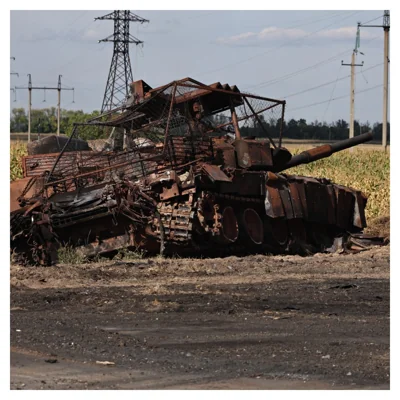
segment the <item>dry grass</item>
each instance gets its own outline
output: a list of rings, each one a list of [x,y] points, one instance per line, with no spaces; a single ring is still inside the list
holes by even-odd
[[[305,165],[297,166],[285,172],[289,173],[315,177],[325,177],[338,184],[349,186],[362,191],[368,196],[368,200],[366,212],[367,218],[372,218],[382,216],[388,216],[390,213],[390,154],[375,150],[366,151],[359,149],[354,149],[353,152],[345,151],[337,153],[330,157]]]
[[[64,264],[75,265],[79,265],[85,262],[86,261],[85,257],[80,254],[76,249],[71,246],[64,246],[59,248],[57,252],[58,258],[59,263]]]
[[[312,148],[326,144],[331,144],[336,142],[322,142],[324,141],[305,142],[299,141],[295,142],[289,141],[287,142],[283,141],[282,146],[286,148],[290,151],[293,152],[297,150],[302,150],[300,151],[308,150]],[[368,151],[383,151],[383,148],[381,144],[372,144],[368,143],[366,144],[362,144],[357,146],[357,150]],[[390,145],[388,145],[388,149],[390,152]]]
[[[22,164],[22,157],[27,155],[27,142],[17,141],[12,143],[11,142],[10,151],[10,180],[13,181],[19,179],[23,177]]]

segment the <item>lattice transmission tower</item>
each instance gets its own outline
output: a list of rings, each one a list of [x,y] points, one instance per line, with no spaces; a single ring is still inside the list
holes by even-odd
[[[107,82],[101,110],[102,113],[110,110],[123,104],[129,93],[129,85],[133,79],[131,64],[129,53],[129,43],[135,43],[136,45],[144,43],[142,41],[133,36],[129,32],[129,26],[130,22],[138,22],[142,24],[150,21],[142,18],[128,10],[113,10],[115,11],[101,17],[95,18],[95,20],[114,20],[114,33],[98,42],[113,42],[114,46],[112,59]]]

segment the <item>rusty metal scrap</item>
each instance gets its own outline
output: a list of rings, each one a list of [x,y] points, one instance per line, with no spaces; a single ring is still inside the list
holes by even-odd
[[[71,246],[86,257],[113,253],[125,247],[145,250],[149,253],[164,253],[217,254],[241,251],[324,251],[333,248],[339,237],[359,234],[366,225],[365,213],[366,197],[359,191],[334,184],[328,180],[297,176],[282,172],[297,164],[311,162],[372,138],[370,133],[333,145],[319,147],[292,157],[289,151],[275,144],[262,122],[270,117],[283,118],[285,105],[284,101],[243,93],[235,86],[218,83],[206,85],[188,78],[153,89],[142,80],[132,83],[132,96],[124,106],[74,127],[73,133],[60,152],[26,156],[23,161],[24,179],[11,183],[11,249],[20,262],[47,265],[57,262],[57,249],[61,246]],[[120,137],[114,149],[77,151],[67,146],[81,134],[87,132]],[[256,132],[260,138],[246,137],[246,132]]]

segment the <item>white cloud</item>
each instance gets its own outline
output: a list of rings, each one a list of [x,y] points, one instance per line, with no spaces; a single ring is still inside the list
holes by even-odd
[[[257,34],[253,32],[247,32],[234,36],[233,36],[226,38],[219,38],[218,37],[217,42],[223,44],[235,43],[243,41],[252,37],[257,36]]]
[[[282,39],[291,39],[303,36],[305,32],[299,29],[285,29],[274,27],[268,27],[263,29],[259,32],[247,32],[232,36],[228,37],[221,37],[216,40],[217,43],[222,44],[234,44],[232,45],[239,44],[237,45],[264,41]]]
[[[306,36],[311,39],[325,39],[340,40],[355,39],[356,35],[356,26],[349,26],[317,32],[314,34],[310,35],[310,32],[300,29],[290,29],[280,28],[272,26],[273,27],[267,27],[258,32],[246,32],[236,35],[228,37],[220,37],[216,39],[216,43],[224,45],[259,45],[265,42],[283,40],[295,40],[300,39]],[[362,38],[371,38],[372,36],[370,32],[364,31],[362,33]]]
[[[260,31],[257,35],[260,40],[264,40],[287,39],[295,39],[303,36],[304,35],[304,31],[300,29],[285,29],[273,27],[269,27]]]
[[[357,28],[354,26],[350,27],[343,27],[319,32],[318,37],[337,39],[355,39],[356,35]],[[363,37],[369,34],[367,32],[366,35],[363,32]]]
[[[100,37],[102,33],[95,29],[89,29],[85,31],[82,36],[82,39],[91,39],[96,40],[103,39]]]

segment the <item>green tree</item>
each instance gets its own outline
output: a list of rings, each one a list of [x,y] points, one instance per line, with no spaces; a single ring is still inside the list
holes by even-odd
[[[26,132],[28,129],[28,119],[24,108],[15,108],[11,110],[10,127],[10,131],[13,132]]]

